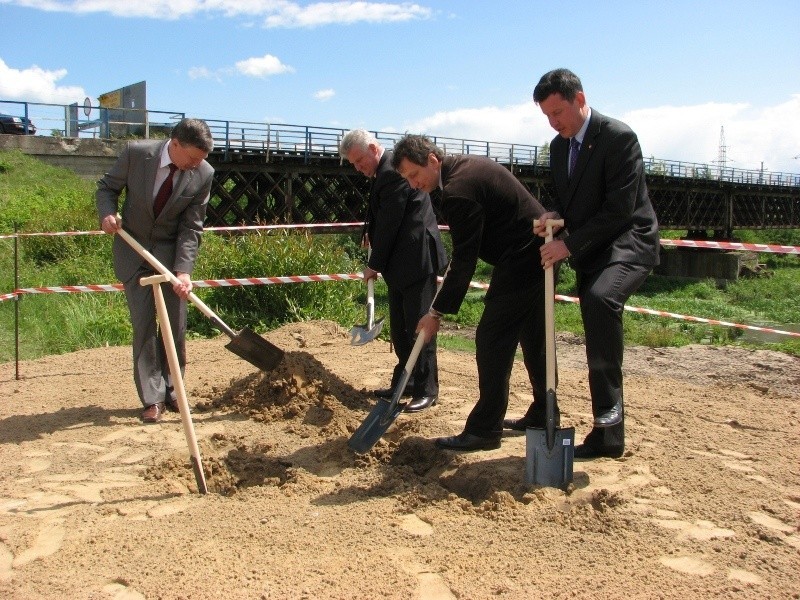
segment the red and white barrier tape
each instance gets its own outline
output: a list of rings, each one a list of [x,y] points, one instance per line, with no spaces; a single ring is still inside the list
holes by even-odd
[[[192,282],[196,288],[227,287],[332,281],[362,281],[362,273],[347,273],[345,274],[326,274],[283,276],[256,278],[232,278],[213,280],[200,280]],[[632,312],[714,325],[730,327],[796,337],[800,337],[800,332],[794,332],[759,326],[741,324],[713,319],[678,314],[670,312],[630,306],[624,306],[625,310]],[[123,284],[103,285],[62,286],[27,288],[19,288],[14,293],[0,295],[0,302],[13,299],[24,294],[69,293],[92,292],[114,292],[123,290]],[[579,304],[578,298],[556,294],[555,300]],[[469,286],[476,289],[488,289],[489,284],[472,281]]]
[[[236,278],[213,280],[206,280],[193,282],[196,287],[221,287],[236,286],[259,285],[267,285],[291,283],[301,283],[325,281],[335,281],[362,280],[362,275],[359,273],[352,273],[348,274],[328,274],[283,276],[256,278]]]
[[[792,254],[800,254],[800,246],[795,246],[768,244],[745,243],[718,241],[696,240],[661,239],[660,244],[664,246],[732,250],[745,250],[763,253]],[[206,227],[204,231],[259,231],[318,229],[330,229],[360,227],[364,226],[364,222],[349,222],[347,223],[322,223],[271,225]],[[99,235],[104,231],[89,231],[52,232],[5,234],[0,235],[0,239],[10,239],[16,237]],[[447,232],[449,227],[440,224],[439,229]]]
[[[800,254],[800,247],[792,246],[766,244],[746,243],[726,242],[718,241],[661,239],[659,243],[663,246],[670,246],[700,248],[720,249],[731,250],[745,250],[768,253],[791,254]]]
[[[351,222],[349,223],[325,223],[295,224],[273,225],[243,226],[219,226],[205,227],[203,231],[253,231],[257,230],[306,229],[333,228],[340,228],[363,227],[364,222]]]

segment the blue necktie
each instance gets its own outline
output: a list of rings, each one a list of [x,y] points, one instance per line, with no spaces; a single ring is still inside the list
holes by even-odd
[[[574,136],[570,141],[570,146],[569,167],[568,174],[570,178],[574,171],[576,165],[579,152],[580,148],[580,144]]]

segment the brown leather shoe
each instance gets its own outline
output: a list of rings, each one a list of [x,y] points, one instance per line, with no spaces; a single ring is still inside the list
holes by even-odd
[[[178,399],[173,387],[167,386],[166,390],[165,399],[165,406],[167,411],[171,412],[180,413]]]
[[[162,402],[146,406],[141,415],[142,421],[146,423],[156,423],[161,420],[165,411],[165,403]]]

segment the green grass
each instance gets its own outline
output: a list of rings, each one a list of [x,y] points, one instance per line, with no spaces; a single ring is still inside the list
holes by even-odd
[[[739,280],[721,288],[710,281],[695,282],[651,276],[627,305],[746,324],[767,324],[774,327],[800,323],[800,261],[797,256],[759,255],[766,267],[762,277]],[[106,345],[130,344],[130,324],[123,293],[27,294],[18,301],[0,301],[0,363],[14,359],[15,308],[19,308],[20,354],[23,359]],[[350,272],[361,270],[365,256],[354,236],[297,234],[224,236],[207,233],[203,239],[194,279]],[[18,151],[0,152],[0,233],[97,230],[98,226],[94,202],[95,183],[82,180],[66,169],[51,167]],[[331,319],[348,328],[364,321],[365,286],[359,282],[317,283],[197,289],[197,294],[235,330],[247,326],[261,333],[292,320]],[[19,237],[19,287],[35,287],[116,283],[111,263],[110,236]],[[654,346],[678,346],[692,343],[749,345],[779,350],[800,356],[800,338],[788,337],[779,343],[761,344],[743,341],[741,329],[703,324],[626,312],[624,319],[626,344]],[[483,291],[469,291],[458,314],[446,319],[463,327],[475,327],[483,311]],[[776,230],[763,232],[736,231],[741,241],[800,245],[800,230]],[[14,241],[0,238],[0,295],[14,290]],[[555,303],[556,330],[584,334],[577,304]],[[211,322],[195,309],[189,311],[189,337],[217,336]],[[474,352],[474,342],[451,332],[440,334],[441,347]],[[556,293],[575,296],[575,273],[565,265],[561,270]],[[389,315],[385,284],[381,279],[376,286],[376,315]],[[473,279],[488,282],[492,268],[481,262]],[[664,232],[664,237],[680,237],[680,232]],[[384,327],[381,337],[388,340],[389,327]]]

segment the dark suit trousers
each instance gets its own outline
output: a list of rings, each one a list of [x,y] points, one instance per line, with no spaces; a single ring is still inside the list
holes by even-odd
[[[478,371],[479,399],[468,417],[464,431],[485,437],[499,437],[502,432],[502,422],[508,406],[509,382],[517,346],[521,345],[524,361],[533,390],[534,405],[544,407],[546,395],[546,358],[544,312],[544,278],[542,270],[538,266],[538,247],[527,253],[524,260],[498,264],[494,269],[485,301],[485,307],[476,332],[476,359]]]
[[[577,273],[578,293],[585,335],[590,390],[593,414],[597,415],[618,402],[623,403],[623,380],[622,371],[624,344],[622,318],[626,301],[645,281],[652,268],[648,266],[625,263],[615,263],[593,273]],[[598,445],[624,445],[624,424],[595,433],[595,437],[605,434],[605,439],[596,441]]]
[[[157,324],[155,302],[152,285],[142,286],[139,282],[141,277],[154,274],[142,268],[124,285],[133,331],[133,339],[132,343],[134,380],[140,400],[146,406],[165,401],[167,389],[171,384],[169,377],[169,367],[162,337]],[[183,373],[186,361],[185,339],[187,312],[187,302],[179,298],[172,289],[172,283],[163,283],[162,289],[180,366]]]
[[[394,369],[391,384],[392,389],[398,384],[416,338],[415,330],[420,318],[429,311],[437,288],[436,275],[432,274],[406,287],[388,286],[388,294],[390,314],[390,335],[398,363]],[[412,392],[413,397],[430,396],[437,396],[439,391],[436,349],[436,336],[432,340],[423,346],[411,375],[407,386]]]

